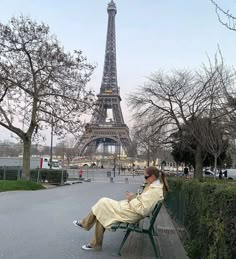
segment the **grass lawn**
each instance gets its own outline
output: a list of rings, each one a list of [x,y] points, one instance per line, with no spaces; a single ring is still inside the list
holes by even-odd
[[[7,181],[9,180],[2,181],[1,179],[0,184],[0,192],[8,191],[21,190],[34,190],[45,189],[45,187],[40,184],[34,182],[28,181],[19,180],[17,181]]]

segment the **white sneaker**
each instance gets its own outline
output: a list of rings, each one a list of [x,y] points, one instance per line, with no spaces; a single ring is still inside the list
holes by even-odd
[[[84,229],[84,228],[80,222],[76,220],[74,220],[73,223],[74,225],[80,228]]]
[[[89,244],[85,245],[83,245],[82,248],[83,250],[92,251],[100,251],[103,249],[100,247],[93,247]]]

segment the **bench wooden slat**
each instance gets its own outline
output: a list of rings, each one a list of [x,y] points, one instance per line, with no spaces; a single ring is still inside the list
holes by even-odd
[[[111,227],[112,232],[113,231],[116,231],[118,229],[127,229],[129,224],[128,223],[120,222],[116,222],[118,223],[113,223]]]
[[[127,228],[133,231],[134,231],[134,229],[138,227],[138,224],[136,223],[131,223],[129,224],[128,224]]]
[[[114,231],[115,231],[119,228],[120,222],[116,223],[113,223],[111,227],[111,230]]]
[[[129,224],[127,223],[125,223],[121,222],[119,226],[120,229],[127,229],[127,228]]]

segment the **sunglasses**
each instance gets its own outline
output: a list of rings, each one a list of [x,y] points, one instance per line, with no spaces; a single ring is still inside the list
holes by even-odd
[[[151,175],[150,175],[145,175],[144,177],[146,181],[150,176],[151,178]]]

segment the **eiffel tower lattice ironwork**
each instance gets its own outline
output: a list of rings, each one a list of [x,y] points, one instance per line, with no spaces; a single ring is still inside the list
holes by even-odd
[[[91,121],[86,125],[84,134],[79,141],[79,155],[90,155],[95,153],[98,146],[102,143],[104,147],[109,145],[118,147],[120,152],[121,146],[127,154],[131,141],[129,135],[129,127],[125,124],[120,104],[121,100],[120,93],[117,81],[116,54],[115,16],[117,12],[115,3],[111,0],[108,4],[107,13],[108,11],[108,22],[106,44],[104,65],[103,76],[99,95],[98,93],[96,103],[97,111],[93,115]]]

